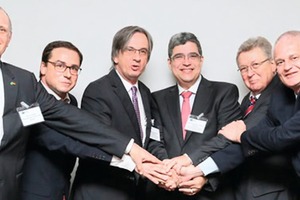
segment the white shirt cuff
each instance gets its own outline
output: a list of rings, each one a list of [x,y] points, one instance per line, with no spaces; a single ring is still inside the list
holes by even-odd
[[[110,161],[110,166],[118,167],[121,168],[125,169],[129,171],[133,171],[134,170],[136,165],[135,164],[129,155],[124,154],[122,158],[121,159],[115,156],[113,156],[111,162]]]
[[[219,168],[218,167],[214,161],[211,157],[208,157],[208,158],[204,160],[204,161],[197,165],[198,169],[199,167],[201,171],[202,169],[203,174],[206,176],[213,173],[219,172]]]
[[[128,144],[126,148],[124,153],[126,154],[130,154],[129,153],[134,143],[134,139],[131,139]]]

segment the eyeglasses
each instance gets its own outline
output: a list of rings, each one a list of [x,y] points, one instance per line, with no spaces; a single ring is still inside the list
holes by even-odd
[[[260,62],[255,62],[253,63],[249,66],[243,65],[239,67],[238,72],[239,70],[241,74],[244,74],[248,72],[249,68],[252,70],[255,70],[259,68],[257,67],[259,67],[264,63],[269,60],[271,59],[269,58],[266,59]]]
[[[137,52],[138,52],[140,56],[148,56],[148,49],[144,48],[138,49],[136,49],[132,47],[125,47],[124,51],[126,52],[131,56],[135,55],[136,53]]]
[[[67,68],[69,69],[71,74],[74,75],[79,75],[81,70],[82,70],[79,66],[75,65],[69,66],[65,65],[67,64],[61,61],[56,61],[54,62],[50,61],[46,61],[49,63],[53,65],[55,70],[59,72],[65,72]]]
[[[190,53],[187,55],[181,54],[183,53],[175,54],[172,58],[171,56],[171,60],[173,60],[175,62],[183,62],[186,58],[190,61],[195,61],[199,59],[200,57],[201,59],[201,55],[197,54],[199,53],[192,52],[194,53]]]

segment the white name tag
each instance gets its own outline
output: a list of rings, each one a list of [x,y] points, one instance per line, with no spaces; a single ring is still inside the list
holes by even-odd
[[[156,141],[160,141],[160,132],[158,128],[152,127],[151,126],[150,138]]]
[[[22,107],[18,107],[17,110],[21,119],[23,126],[27,126],[39,123],[44,121],[43,114],[42,116],[41,110],[38,103],[33,104],[30,106],[23,102],[21,102]]]
[[[203,134],[204,131],[207,123],[208,119],[203,116],[203,114],[202,112],[199,116],[191,115],[189,115],[185,128],[185,130],[195,132],[202,134]]]

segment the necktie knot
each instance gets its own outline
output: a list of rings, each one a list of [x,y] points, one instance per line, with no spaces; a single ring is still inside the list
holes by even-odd
[[[184,100],[185,99],[189,99],[189,98],[192,94],[193,93],[189,91],[185,91],[181,93],[181,94]]]
[[[131,91],[132,89],[132,95],[135,96],[136,96],[137,91],[137,87],[136,86],[132,86]]]
[[[256,98],[253,96],[251,96],[250,99],[250,105],[255,105],[256,102]]]

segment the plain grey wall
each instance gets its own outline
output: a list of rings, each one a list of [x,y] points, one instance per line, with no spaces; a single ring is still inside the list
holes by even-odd
[[[110,58],[111,44],[113,36],[118,30],[128,25],[138,25],[148,30],[153,37],[154,43],[153,53],[146,71],[140,79],[153,91],[172,85],[174,81],[167,65],[167,46],[169,38],[175,33],[186,31],[195,33],[202,44],[205,60],[202,73],[208,79],[235,83],[239,88],[241,97],[245,94],[246,90],[238,72],[235,60],[235,56],[237,49],[242,42],[250,37],[261,35],[267,38],[273,43],[280,34],[288,30],[295,29],[300,30],[300,0],[294,0],[206,0],[153,0],[149,1],[127,0],[53,0],[49,1],[43,0],[1,0],[1,5],[11,17],[13,25],[13,37],[9,47],[1,59],[34,72],[37,77],[43,48],[50,42],[54,40],[68,40],[77,45],[84,55],[83,70],[79,78],[77,86],[72,92],[80,100],[83,92],[88,83],[108,73],[111,63]]]

